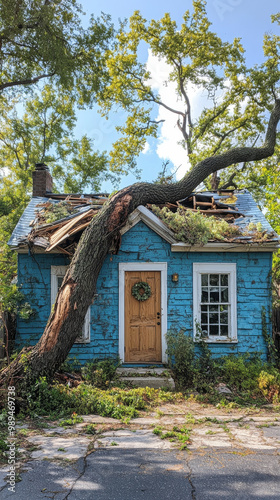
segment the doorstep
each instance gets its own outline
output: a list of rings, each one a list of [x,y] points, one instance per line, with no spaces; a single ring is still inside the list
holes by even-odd
[[[172,391],[175,387],[174,381],[169,370],[163,367],[137,367],[123,366],[118,368],[116,372],[118,376],[120,381],[127,382],[136,387],[149,387],[158,389],[163,388],[167,388]]]

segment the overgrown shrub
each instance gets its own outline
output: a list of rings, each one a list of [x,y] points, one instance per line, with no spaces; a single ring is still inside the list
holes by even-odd
[[[59,369],[60,372],[70,372],[70,373],[74,371],[79,372],[81,371],[82,366],[80,361],[77,357],[73,356],[67,356],[67,357],[63,363],[61,365]]]
[[[219,361],[215,360],[212,356],[211,351],[207,343],[202,340],[197,344],[198,357],[195,361],[195,373],[194,382],[196,390],[200,392],[206,393],[211,391],[214,384],[218,380],[219,366]]]
[[[219,375],[223,382],[225,382],[231,389],[235,389],[239,391],[255,391],[258,387],[258,377],[264,366],[264,364],[259,356],[253,355],[254,356],[246,355],[237,355],[231,354],[221,358],[220,362]]]
[[[108,387],[115,376],[117,368],[120,366],[120,358],[109,358],[102,360],[95,360],[86,364],[86,366],[82,369],[82,373],[85,379],[90,383],[96,387],[102,388],[104,389]]]
[[[168,364],[172,372],[176,387],[176,388],[180,389],[193,387],[195,375],[195,346],[192,338],[186,335],[184,331],[171,330],[166,333]]]
[[[193,339],[182,331],[171,330],[166,334],[167,344],[167,351],[169,358],[169,366],[172,371],[175,382],[177,388],[184,389],[193,389],[203,393],[211,393],[217,384],[221,382],[226,384],[233,392],[233,397],[239,397],[246,394],[246,402],[253,398],[258,398],[264,401],[263,397],[269,401],[278,402],[280,397],[280,371],[274,365],[262,362],[259,354],[236,355],[232,354],[227,355],[220,358],[214,359],[207,343],[202,341],[195,343]]]
[[[280,397],[280,375],[279,371],[275,368],[271,368],[269,372],[264,370],[261,371],[258,378],[258,386],[264,396],[270,401],[275,403],[279,403]]]
[[[210,385],[215,381],[217,367],[207,343],[201,341],[195,345],[192,337],[185,334],[183,330],[178,331],[174,330],[170,330],[166,335],[167,345],[167,351],[169,363],[169,368],[171,369],[177,389],[183,389],[192,388],[202,392],[206,392],[210,389]],[[197,348],[197,354],[194,352]]]

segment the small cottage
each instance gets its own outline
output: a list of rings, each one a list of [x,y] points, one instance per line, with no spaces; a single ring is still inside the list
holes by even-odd
[[[233,353],[260,353],[265,360],[266,346],[263,335],[264,319],[269,332],[271,329],[271,280],[272,254],[280,245],[277,237],[247,190],[235,191],[194,193],[177,204],[163,207],[139,206],[129,218],[122,232],[120,248],[108,254],[99,276],[96,296],[86,315],[82,331],[77,333],[77,339],[69,355],[77,358],[82,364],[95,358],[119,356],[125,365],[160,365],[167,362],[165,333],[170,329],[183,330],[197,341],[202,338],[208,343],[214,355],[218,356]],[[51,176],[46,166],[39,164],[33,174],[33,197],[12,234],[9,245],[18,252],[18,284],[32,310],[29,319],[18,318],[16,344],[18,348],[36,343],[43,332],[58,291],[80,236],[107,198],[106,194],[74,195],[53,193]],[[207,241],[192,236],[195,230],[181,239],[172,225],[172,218],[179,210],[189,218],[195,214],[213,221],[214,217],[234,229],[221,234],[209,233]]]

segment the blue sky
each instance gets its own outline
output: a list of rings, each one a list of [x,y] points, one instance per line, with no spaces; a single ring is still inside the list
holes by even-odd
[[[276,26],[271,24],[270,16],[279,11],[279,0],[221,0],[207,0],[207,13],[213,29],[223,40],[231,42],[234,37],[240,37],[246,52],[246,58],[248,66],[252,66],[262,60],[262,41],[264,32],[275,32]],[[146,19],[159,19],[168,11],[179,26],[185,10],[192,9],[192,0],[166,0],[156,1],[146,0],[138,1],[132,0],[128,2],[124,0],[103,0],[102,4],[96,1],[82,0],[81,3],[86,14],[86,18],[92,13],[96,16],[100,15],[101,11],[112,16],[113,22],[117,23],[119,19],[129,18],[135,10],[139,10]],[[160,149],[157,141],[150,141],[147,154],[141,154],[138,160],[138,165],[142,170],[142,179],[151,181],[156,178],[164,159],[169,159],[171,167],[182,165],[180,172],[184,172],[184,158],[176,145],[175,132],[173,135],[173,124],[169,141],[165,141],[164,135],[161,139],[162,143]],[[110,120],[106,121],[101,118],[96,109],[80,112],[76,134],[80,135],[85,133],[90,137],[94,138],[97,149],[101,150],[110,150],[112,138],[116,137],[114,130],[114,125],[117,121],[117,116],[112,116]],[[136,178],[132,175],[123,178],[119,187],[134,183]],[[103,190],[111,191],[112,186],[108,183],[104,183]],[[168,154],[172,149],[173,155]]]

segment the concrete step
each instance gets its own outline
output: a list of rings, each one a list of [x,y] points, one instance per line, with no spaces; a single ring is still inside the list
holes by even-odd
[[[135,367],[137,368],[125,367],[121,367],[117,369],[117,375],[120,381],[127,382],[136,387],[149,387],[158,389],[163,388],[167,388],[172,391],[175,387],[174,381],[168,369],[163,368]]]

